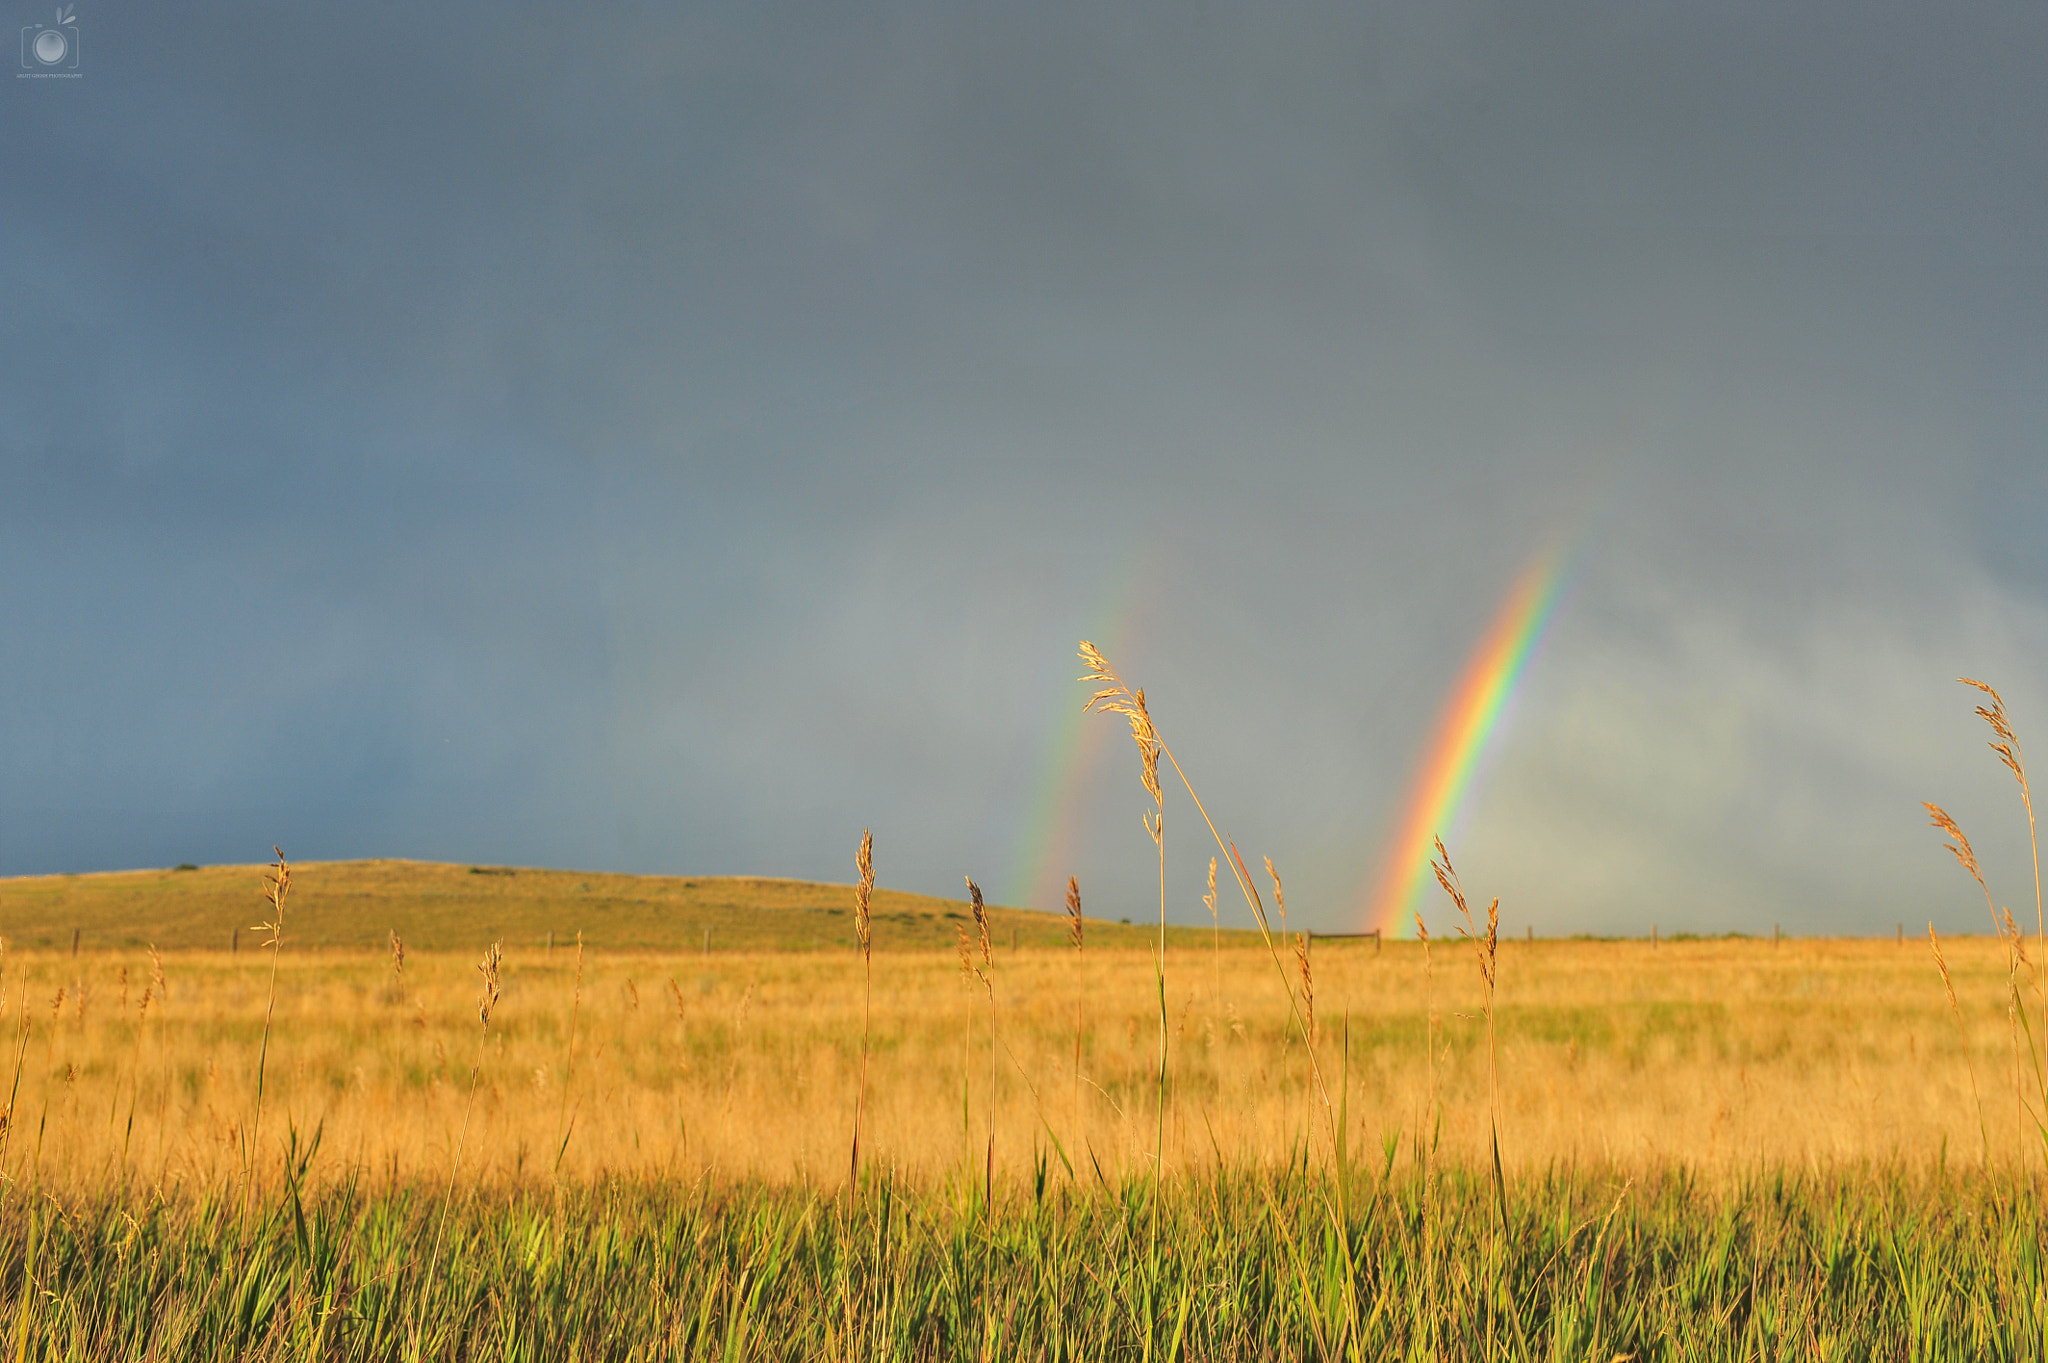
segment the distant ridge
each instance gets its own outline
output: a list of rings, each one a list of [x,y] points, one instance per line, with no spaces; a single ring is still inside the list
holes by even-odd
[[[501,938],[507,945],[573,947],[578,932],[597,950],[706,950],[729,951],[853,949],[852,886],[763,877],[654,876],[392,860],[294,863],[286,913],[285,949],[382,949],[395,929],[411,950],[469,950]],[[250,926],[264,918],[262,864],[0,878],[0,933],[11,947],[69,950],[76,931],[82,950],[133,949],[153,944],[165,950],[222,949],[254,950],[257,935]],[[956,922],[972,929],[967,903],[880,889],[874,899],[876,950],[952,950]],[[992,908],[992,934],[998,945],[1055,947],[1067,941],[1066,918],[1033,911]],[[1088,920],[1089,946],[1136,946],[1148,939],[1146,928]],[[1206,928],[1172,931],[1173,940],[1207,940]]]

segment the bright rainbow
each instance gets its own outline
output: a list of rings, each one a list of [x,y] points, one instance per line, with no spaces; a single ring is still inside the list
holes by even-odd
[[[1416,895],[1433,879],[1429,867],[1437,836],[1448,833],[1458,814],[1476,766],[1553,613],[1562,586],[1561,554],[1554,548],[1538,556],[1519,576],[1471,657],[1438,718],[1406,798],[1401,817],[1369,892],[1365,928],[1403,937],[1412,933]]]

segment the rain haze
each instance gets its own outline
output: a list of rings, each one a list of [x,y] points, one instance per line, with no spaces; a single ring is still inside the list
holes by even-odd
[[[1114,717],[1082,716],[1076,641],[1091,637],[1135,686],[1220,828],[1282,871],[1294,926],[1354,927],[1414,790],[1432,730],[1519,576],[1549,554],[1556,597],[1442,832],[1472,891],[1536,932],[1981,930],[1982,910],[1918,803],[1950,807],[2017,913],[2031,890],[2024,815],[1958,674],[1998,683],[2022,735],[2048,748],[2048,182],[2048,10],[2014,7],[1410,7],[159,5],[81,3],[74,79],[17,72],[0,117],[0,874],[358,856],[848,881],[863,827],[885,886],[1051,907],[1072,872],[1092,913],[1145,920],[1159,894],[1135,749]],[[1165,805],[1168,914],[1200,922],[1209,833],[1177,784]]]

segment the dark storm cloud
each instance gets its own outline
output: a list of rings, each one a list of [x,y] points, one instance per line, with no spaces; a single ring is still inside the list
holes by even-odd
[[[1083,633],[1101,628],[1129,577],[1126,665],[1241,843],[1274,853],[1311,922],[1351,915],[1434,709],[1514,573],[1559,535],[1581,545],[1575,584],[1459,830],[1468,871],[1546,927],[1869,926],[1967,911],[1913,811],[1942,797],[2009,860],[2011,813],[1951,675],[1996,672],[2021,716],[2044,713],[2043,362],[2042,18],[2030,9],[1789,15],[1773,8],[1344,11],[616,9],[455,5],[286,14],[262,7],[88,12],[85,80],[13,82],[0,152],[0,573],[0,871],[295,855],[389,855],[845,877],[861,826],[875,826],[883,880],[932,892],[1015,874]],[[1145,911],[1147,854],[1122,740],[1082,780],[1081,839],[1064,854],[1109,905]],[[1174,809],[1175,914],[1196,913],[1197,820]]]

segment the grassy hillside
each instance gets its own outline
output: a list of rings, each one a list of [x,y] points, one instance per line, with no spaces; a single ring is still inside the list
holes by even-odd
[[[377,860],[294,864],[287,910],[288,948],[375,948],[396,930],[411,949],[469,949],[499,938],[509,945],[572,944],[578,932],[597,949],[704,949],[716,951],[852,948],[852,886],[745,877],[667,877]],[[163,949],[226,948],[239,928],[242,948],[252,947],[258,935],[249,926],[266,918],[265,867],[244,865],[0,879],[0,933],[13,945],[69,950],[75,930],[85,950],[155,945]],[[874,897],[875,945],[879,951],[949,949],[957,922],[972,928],[968,904],[885,890]],[[991,911],[992,935],[1001,945],[1054,945],[1067,939],[1065,917],[1000,907]],[[1144,940],[1145,928],[1088,921],[1090,945],[1132,945]],[[1195,930],[1174,931],[1176,941]]]

